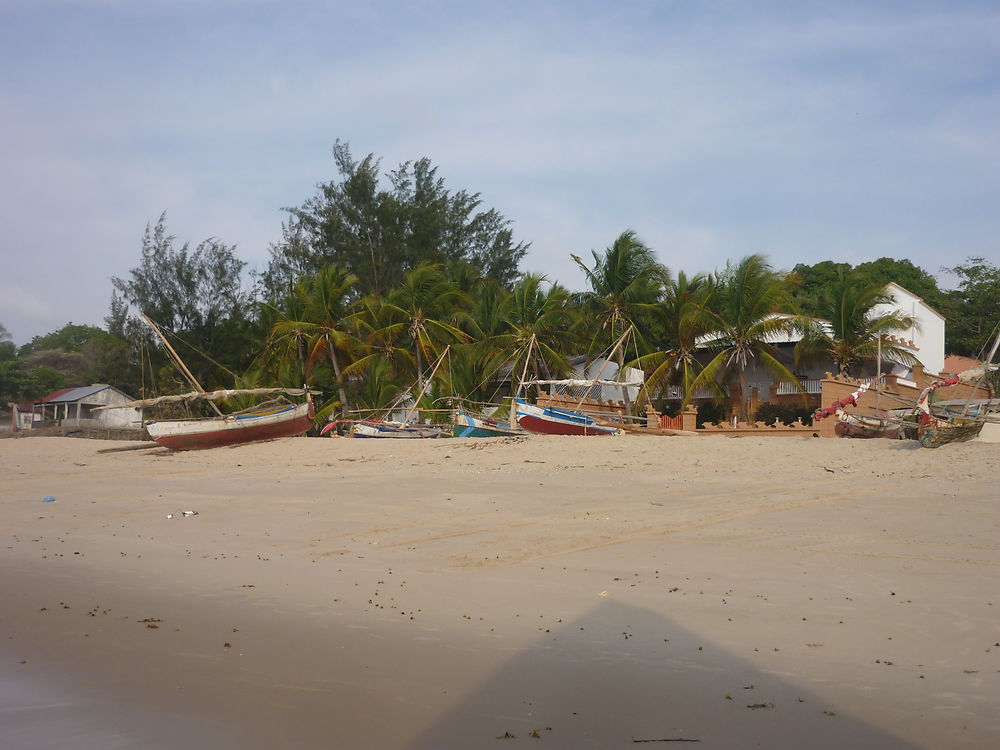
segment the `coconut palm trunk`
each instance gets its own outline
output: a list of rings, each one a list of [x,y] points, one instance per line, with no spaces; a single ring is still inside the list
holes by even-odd
[[[337,382],[338,395],[341,401],[341,412],[342,418],[346,418],[349,412],[347,397],[346,391],[344,387],[341,369],[339,363],[332,341],[328,337],[327,344],[330,361],[334,371]]]

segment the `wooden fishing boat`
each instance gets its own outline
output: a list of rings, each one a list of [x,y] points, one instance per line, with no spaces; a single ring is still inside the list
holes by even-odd
[[[1000,347],[1000,326],[998,326],[997,333],[989,353],[982,365],[934,383],[923,391],[917,401],[917,409],[919,416],[918,440],[923,447],[934,448],[950,443],[969,441],[979,436],[986,421],[992,421],[985,406],[973,408],[973,398],[967,398],[961,410],[945,407],[943,403],[932,404],[931,397],[935,389],[960,384],[974,385],[977,390],[985,380],[988,374],[997,370],[998,366],[993,363],[993,359]]]
[[[852,414],[842,412],[835,427],[835,433],[838,437],[857,438],[864,439],[877,438],[900,439],[901,427],[897,421],[880,417]]]
[[[146,424],[147,432],[155,442],[173,450],[191,450],[218,447],[299,435],[304,433],[313,425],[314,407],[312,400],[307,397],[307,403],[292,405],[288,404],[248,410],[232,414],[201,419],[170,420],[152,421]]]
[[[583,413],[551,406],[538,406],[527,402],[517,396],[514,400],[516,412],[516,421],[525,430],[541,434],[565,435],[600,436],[618,435],[619,431],[616,427],[600,425],[591,417]]]
[[[173,450],[191,450],[233,445],[299,435],[304,433],[313,425],[314,407],[309,389],[267,388],[220,390],[207,392],[190,371],[157,325],[144,314],[140,313],[141,318],[157,336],[175,365],[196,390],[189,393],[156,397],[102,408],[144,407],[176,402],[207,401],[215,413],[215,417],[148,421],[145,425],[147,432],[156,443]],[[225,415],[215,402],[235,396],[258,396],[275,394],[304,395],[307,401],[301,404],[277,403],[272,402]]]
[[[977,418],[949,417],[939,417],[931,416],[922,422],[918,431],[918,439],[922,447],[935,448],[952,442],[963,442],[977,438],[983,429],[984,421]]]
[[[452,433],[454,437],[500,437],[521,435],[519,431],[510,429],[509,425],[499,423],[491,419],[480,417],[459,410],[454,413]]]
[[[423,439],[447,438],[452,436],[445,425],[424,425],[372,420],[354,421],[350,432],[351,436],[357,438]]]

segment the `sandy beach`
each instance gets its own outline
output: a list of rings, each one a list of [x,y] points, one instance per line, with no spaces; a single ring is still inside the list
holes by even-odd
[[[123,444],[67,438],[0,439],[0,592],[0,746],[8,748],[468,748],[519,747],[585,748],[672,747],[677,740],[697,740],[699,748],[988,748],[1000,746],[1000,445],[976,442],[928,450],[906,442],[740,437],[659,437],[404,441],[297,438],[209,451],[171,454],[162,449],[100,454],[97,450]]]

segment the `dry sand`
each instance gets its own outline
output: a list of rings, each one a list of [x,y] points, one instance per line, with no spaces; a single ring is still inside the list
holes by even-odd
[[[701,748],[1000,748],[1000,445],[974,442],[927,451],[907,442],[779,438],[629,438],[412,441],[299,438],[211,451],[172,454],[157,450],[98,455],[109,443],[66,438],[0,440],[0,626],[0,746],[7,748],[492,748],[496,747],[627,748],[642,740],[699,740]]]

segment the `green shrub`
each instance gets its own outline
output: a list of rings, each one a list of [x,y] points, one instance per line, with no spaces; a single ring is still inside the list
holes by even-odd
[[[806,427],[812,424],[813,409],[808,407],[793,406],[777,403],[765,403],[760,405],[754,416],[755,421],[764,423],[768,425],[773,425],[779,421],[785,425],[789,425],[800,420]]]
[[[705,423],[722,423],[726,421],[728,414],[728,410],[725,404],[711,401],[707,401],[698,405],[697,410],[697,419],[696,423],[699,428]]]

